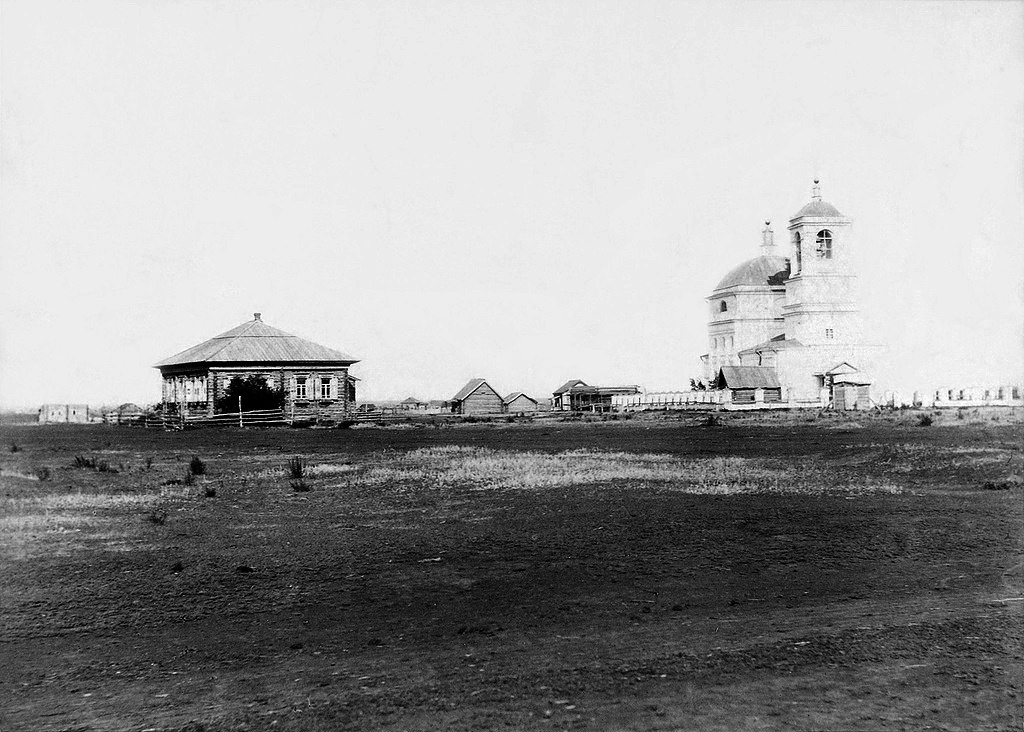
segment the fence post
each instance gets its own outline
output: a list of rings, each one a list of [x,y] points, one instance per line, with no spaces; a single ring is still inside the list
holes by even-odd
[[[242,404],[242,398],[240,393],[238,398],[239,420],[239,427],[243,427]]]

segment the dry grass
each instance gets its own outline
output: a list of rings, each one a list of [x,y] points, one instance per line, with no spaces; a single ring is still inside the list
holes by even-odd
[[[838,483],[823,469],[812,463],[799,465],[741,458],[682,459],[667,455],[575,450],[558,453],[520,452],[456,446],[446,446],[414,450],[354,472],[348,484],[368,486],[413,486],[439,489],[467,487],[483,490],[534,490],[614,483],[639,487],[658,487],[698,494],[777,493],[902,493],[901,487],[889,481],[865,480],[855,483]]]

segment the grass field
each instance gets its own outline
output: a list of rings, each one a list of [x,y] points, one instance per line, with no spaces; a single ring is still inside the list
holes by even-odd
[[[1023,426],[1006,418],[955,420],[923,428],[909,418],[793,419],[759,423],[756,417],[728,416],[712,427],[693,417],[585,423],[426,425],[340,430],[216,430],[164,433],[105,426],[3,426],[0,437],[0,730],[476,730],[499,729],[688,730],[1020,730],[1024,723]]]

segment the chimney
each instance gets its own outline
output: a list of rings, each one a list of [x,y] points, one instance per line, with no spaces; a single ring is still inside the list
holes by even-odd
[[[761,244],[762,253],[766,255],[773,255],[775,251],[773,232],[770,226],[770,220],[765,220],[765,227],[762,231],[762,246]]]
[[[261,314],[260,312],[256,312],[252,315],[254,315],[254,320],[257,321],[261,321]]]

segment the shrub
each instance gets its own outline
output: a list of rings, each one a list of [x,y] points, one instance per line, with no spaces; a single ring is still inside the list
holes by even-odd
[[[149,471],[152,467],[154,460],[152,456],[147,456],[145,460],[145,470]]]
[[[189,464],[189,468],[192,474],[196,476],[203,475],[206,473],[206,467],[204,462],[196,456],[193,456]]]
[[[291,481],[291,486],[294,492],[307,492],[311,490],[311,486],[303,479]]]
[[[12,442],[10,445],[10,452],[12,453],[16,453],[20,451],[21,449],[16,443]]]
[[[96,469],[97,465],[96,460],[93,458],[77,455],[75,457],[74,467],[79,468]]]
[[[183,480],[183,484],[187,486],[191,486],[195,484],[195,477],[191,470],[187,469]]]
[[[717,415],[712,413],[713,414],[708,414],[702,424],[706,427],[717,427],[721,425],[721,419]]]
[[[290,459],[287,468],[288,475],[291,479],[301,481],[307,476],[307,464],[301,457],[295,456]]]
[[[207,483],[204,487],[204,493],[205,497],[210,498],[216,497],[216,493],[217,493],[215,485],[211,483]]]
[[[165,524],[167,517],[167,511],[155,510],[146,515],[146,520],[151,523],[158,525],[162,525]]]
[[[42,467],[36,469],[35,473],[39,481],[44,482],[49,480],[51,476],[51,470],[47,467]]]
[[[927,427],[933,425],[933,419],[931,415],[921,415],[918,421],[918,427]]]
[[[112,473],[117,473],[118,469],[112,466],[109,462],[105,460],[101,460],[96,464],[96,468],[97,472]]]

